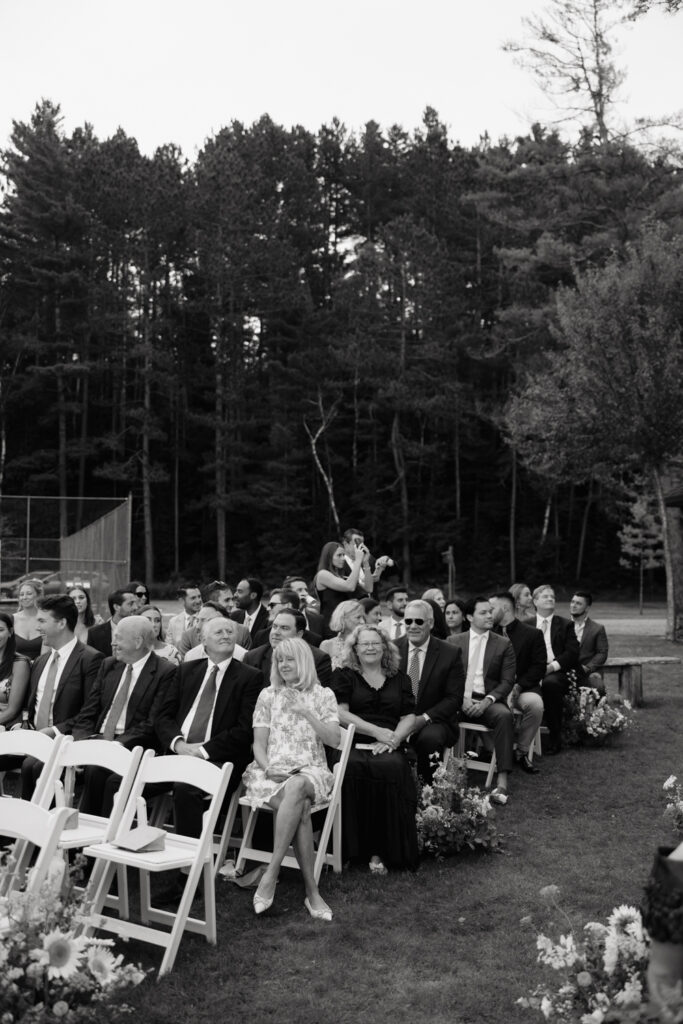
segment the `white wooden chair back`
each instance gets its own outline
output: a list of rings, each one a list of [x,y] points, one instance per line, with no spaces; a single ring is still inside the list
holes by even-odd
[[[57,853],[59,838],[66,818],[70,812],[68,807],[50,811],[34,803],[17,798],[0,801],[0,835],[15,839],[14,849],[11,851],[0,879],[0,895],[4,895],[13,889],[20,887],[26,876],[26,888],[32,891],[37,891],[46,879],[50,864]],[[26,873],[14,851],[27,847],[37,847],[40,851],[32,870]]]
[[[31,802],[47,808],[51,805],[54,789],[54,781],[58,772],[57,765],[61,750],[72,742],[72,736],[57,735],[54,739],[41,732],[24,729],[16,729],[0,733],[0,756],[33,757],[43,762],[43,768],[35,787]]]

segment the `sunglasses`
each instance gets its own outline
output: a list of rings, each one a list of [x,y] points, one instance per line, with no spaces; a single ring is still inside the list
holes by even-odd
[[[139,597],[144,597],[148,596],[148,595],[147,591],[143,590],[137,590],[136,592],[135,590],[135,595]]]
[[[425,623],[425,618],[410,618],[404,617],[404,622],[407,626],[414,624],[421,626]]]

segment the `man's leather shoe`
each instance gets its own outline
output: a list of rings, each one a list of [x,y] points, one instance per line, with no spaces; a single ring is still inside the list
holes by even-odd
[[[536,767],[528,757],[528,755],[520,752],[515,752],[515,759],[516,765],[528,774],[540,774],[540,769]]]

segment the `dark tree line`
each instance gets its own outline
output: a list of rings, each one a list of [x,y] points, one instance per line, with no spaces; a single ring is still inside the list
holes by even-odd
[[[683,206],[679,172],[672,160],[587,134],[574,146],[537,124],[526,137],[464,148],[451,144],[435,110],[412,133],[370,122],[356,136],[335,120],[315,133],[261,119],[250,127],[234,122],[207,141],[193,165],[171,144],[146,157],[123,131],[100,141],[88,125],[66,135],[57,106],[43,101],[28,124],[16,123],[3,163],[5,190],[0,212],[0,485],[5,493],[124,495],[132,489],[135,500],[134,560],[148,580],[203,572],[232,577],[250,570],[275,580],[284,569],[312,573],[320,545],[351,523],[400,562],[404,578],[442,579],[441,551],[453,543],[459,580],[473,584],[544,575],[599,584],[622,582],[617,532],[624,519],[610,487],[566,462],[562,433],[572,431],[571,413],[547,426],[558,439],[557,461],[531,458],[509,420],[512,401],[557,347],[556,294],[634,243],[653,220],[676,230]],[[84,513],[62,503],[60,533],[78,528]]]

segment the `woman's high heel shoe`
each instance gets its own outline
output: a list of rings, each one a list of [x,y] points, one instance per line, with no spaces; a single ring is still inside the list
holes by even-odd
[[[258,891],[254,893],[253,900],[253,904],[254,910],[257,915],[261,914],[268,910],[272,905],[274,901],[274,894],[272,897],[268,898],[261,896]]]
[[[329,922],[332,920],[333,915],[331,910],[328,906],[323,909],[314,910],[311,905],[307,896],[304,901],[304,905],[312,918]]]

